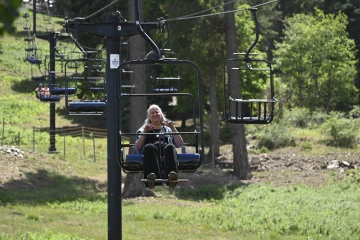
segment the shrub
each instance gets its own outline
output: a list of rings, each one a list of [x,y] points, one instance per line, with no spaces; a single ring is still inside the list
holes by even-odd
[[[291,109],[285,109],[284,112],[282,120],[294,127],[299,128],[315,128],[319,126],[325,122],[328,117],[328,116],[325,112],[317,110],[318,111],[310,112],[310,110],[306,108],[293,108]]]
[[[301,144],[301,150],[304,151],[311,151],[312,149],[312,143],[310,142],[305,142]]]
[[[308,127],[311,128],[316,128],[320,126],[328,119],[328,115],[325,112],[321,111],[316,111],[311,113],[311,122],[310,122]]]
[[[285,109],[284,113],[283,118],[282,120],[290,124],[291,126],[300,128],[304,128],[308,126],[311,121],[311,118],[309,109],[305,108],[294,108],[290,109]]]
[[[231,124],[228,124],[224,122],[221,122],[220,126],[220,130],[219,134],[220,136],[220,141],[222,144],[226,144],[231,143],[232,136],[231,133]]]
[[[329,117],[326,121],[321,127],[322,132],[326,134],[330,138],[329,144],[339,147],[345,147],[352,148],[356,145],[357,139],[356,134],[357,136],[357,130],[355,121],[352,119],[348,119],[344,118],[343,114],[336,112],[331,112]]]
[[[288,125],[279,123],[273,123],[266,128],[261,131],[258,136],[258,148],[261,148],[260,149],[264,147],[270,150],[272,150],[289,146],[295,146],[295,139]]]

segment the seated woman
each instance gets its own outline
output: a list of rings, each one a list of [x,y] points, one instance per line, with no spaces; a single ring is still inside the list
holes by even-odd
[[[45,85],[44,90],[43,88],[44,95],[45,97],[49,97],[50,95],[50,90],[48,86],[49,85]]]
[[[44,90],[42,86],[42,84],[38,84],[40,85],[35,89],[36,93],[36,97],[39,98],[41,97],[39,96],[43,96],[43,92]]]
[[[176,148],[180,148],[183,144],[182,136],[178,135],[165,134],[166,133],[178,133],[174,125],[170,120],[166,119],[162,111],[158,105],[152,104],[147,111],[147,116],[143,126],[136,132],[138,133],[135,144],[136,151],[143,154],[144,170],[144,176],[148,181],[145,185],[151,189],[155,187],[154,180],[157,178],[162,178],[159,159],[160,159],[160,151],[164,152],[165,162],[165,173],[169,180],[169,187],[174,188],[178,179],[178,165]],[[159,134],[155,133],[164,133],[164,142],[159,143]],[[139,133],[153,133],[155,134],[142,135]]]

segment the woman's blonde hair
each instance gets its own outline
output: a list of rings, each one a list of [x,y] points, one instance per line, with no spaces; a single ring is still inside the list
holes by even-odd
[[[150,105],[147,111],[146,118],[144,122],[144,125],[151,124],[151,122],[149,118],[149,114],[151,109],[155,108],[159,109],[161,116],[160,122],[163,123],[165,120],[166,119],[164,114],[159,106],[155,104],[151,104],[153,105]]]

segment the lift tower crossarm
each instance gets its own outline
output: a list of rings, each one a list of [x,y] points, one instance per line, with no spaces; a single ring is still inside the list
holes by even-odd
[[[139,34],[135,26],[136,26],[135,22],[131,22],[127,21],[128,22],[112,23],[78,23],[75,28],[76,23],[71,20],[68,20],[68,26],[71,30],[76,28],[77,31],[85,32],[97,36],[104,37],[122,37],[135,35]],[[159,28],[159,22],[142,22],[141,25],[144,31],[151,30]],[[117,28],[116,32],[112,31]],[[116,28],[113,27],[115,23]]]

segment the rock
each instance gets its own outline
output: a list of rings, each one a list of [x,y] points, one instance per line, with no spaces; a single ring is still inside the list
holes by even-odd
[[[353,168],[355,168],[348,162],[344,161],[340,161],[339,165],[342,167]]]
[[[11,155],[19,158],[23,158],[24,156],[24,151],[15,147],[16,146],[9,146],[11,147],[5,146],[1,146],[0,148],[0,152],[4,153],[5,154]]]
[[[333,160],[327,163],[327,169],[333,169],[338,168],[340,167],[339,160]]]

